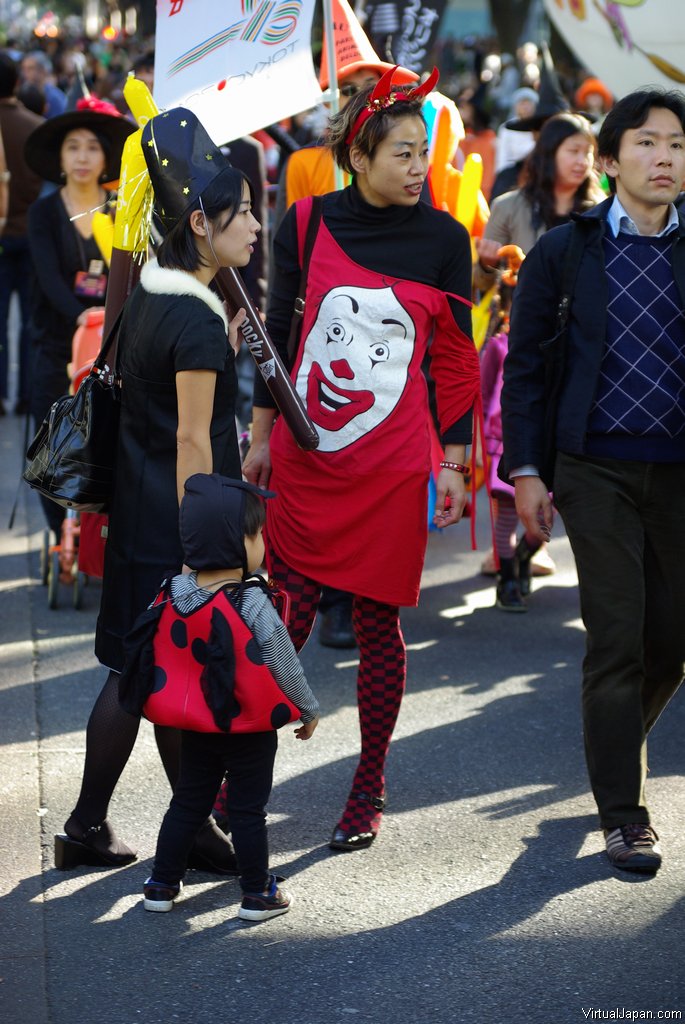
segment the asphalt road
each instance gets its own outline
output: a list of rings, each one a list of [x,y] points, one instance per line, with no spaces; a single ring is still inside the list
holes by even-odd
[[[204,1024],[216,1020],[318,1024],[497,1024],[563,1024],[652,1013],[652,1019],[685,1019],[683,880],[685,865],[683,751],[685,704],[677,697],[654,731],[650,752],[649,800],[665,853],[664,868],[654,880],[620,877],[609,870],[586,779],[579,712],[579,671],[584,647],[572,561],[559,523],[551,547],[560,571],[534,590],[527,615],[506,615],[493,608],[493,582],[477,574],[483,552],[471,553],[465,525],[431,537],[421,605],[402,614],[410,651],[408,688],[387,767],[389,805],[379,839],[369,851],[333,855],[325,844],[344,801],[356,759],[355,652],[335,653],[310,640],[302,658],[325,715],[317,732],[306,745],[282,732],[270,813],[271,864],[287,877],[296,901],[290,914],[256,926],[237,920],[238,884],[193,871],[172,914],[145,914],[140,896],[169,794],[147,723],[111,804],[111,817],[122,837],[139,848],[140,861],[122,870],[57,872],[51,846],[75,800],[82,770],[85,722],[104,677],[91,651],[100,587],[89,584],[83,610],[75,612],[66,586],[58,610],[49,610],[37,563],[43,519],[34,494],[22,489],[16,527],[6,529],[18,477],[21,426],[13,416],[0,419],[0,960],[0,1020],[21,1024]],[[483,511],[478,517],[481,548],[489,544]]]

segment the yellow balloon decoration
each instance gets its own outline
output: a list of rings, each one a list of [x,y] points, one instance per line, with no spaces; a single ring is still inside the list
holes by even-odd
[[[436,121],[435,134],[431,164],[431,185],[436,205],[438,209],[447,209],[447,195],[448,175],[454,150],[453,135],[449,110],[444,106],[438,112]]]
[[[153,198],[151,192],[149,176],[141,144],[142,130],[139,129],[127,138],[123,151],[120,182],[117,199],[114,230],[114,246],[118,249],[132,253],[146,253],[149,234],[149,222],[152,212]]]
[[[98,247],[104,259],[108,266],[110,265],[112,252],[114,231],[114,224],[110,215],[98,211],[93,214],[92,226],[93,236]]]
[[[472,153],[467,156],[462,173],[455,216],[467,229],[472,234],[478,203],[478,199],[483,173],[483,165],[481,156],[476,153]]]
[[[147,122],[158,114],[159,110],[146,84],[139,79],[129,76],[124,85],[124,97],[140,128],[144,127]]]
[[[447,179],[445,202],[444,208],[454,216],[457,209],[461,185],[461,181],[462,177],[461,172],[449,165],[446,169],[446,181]]]
[[[477,351],[480,351],[484,343],[491,317],[492,309],[492,303],[497,294],[497,288],[494,286],[487,290],[483,295],[478,303],[474,303],[472,310],[472,327],[474,342]]]

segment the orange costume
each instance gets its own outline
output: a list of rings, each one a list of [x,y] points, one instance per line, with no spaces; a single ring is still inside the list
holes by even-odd
[[[335,191],[334,162],[330,150],[324,146],[309,146],[294,152],[288,160],[285,171],[286,209],[300,199]],[[344,175],[345,185],[349,184],[349,175]]]

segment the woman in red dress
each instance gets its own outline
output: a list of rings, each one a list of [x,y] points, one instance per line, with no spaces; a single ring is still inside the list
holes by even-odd
[[[305,311],[299,345],[292,361],[292,377],[322,440],[316,453],[298,450],[261,382],[256,384],[251,447],[243,468],[246,478],[278,491],[268,511],[268,563],[271,575],[291,595],[290,633],[298,650],[311,632],[322,584],[354,593],[353,622],[360,653],[358,695],[362,748],[347,804],[329,843],[334,850],[354,850],[369,846],[378,832],[385,801],[385,758],[404,690],[407,655],[400,627],[399,606],[417,604],[427,536],[427,500],[430,469],[430,417],[422,361],[428,349],[435,385],[445,458],[437,481],[436,525],[443,527],[460,520],[465,502],[465,447],[472,439],[472,409],[479,400],[479,364],[471,338],[470,310],[471,268],[469,235],[461,224],[420,200],[428,165],[427,132],[421,113],[421,98],[435,85],[435,78],[416,90],[392,86],[392,70],[373,87],[360,93],[332,120],[329,143],[336,161],[354,177],[348,189],[325,195],[307,276]],[[305,237],[313,202],[305,198],[289,210],[274,241],[275,274],[267,317],[269,332],[285,358],[294,302],[298,294]]]

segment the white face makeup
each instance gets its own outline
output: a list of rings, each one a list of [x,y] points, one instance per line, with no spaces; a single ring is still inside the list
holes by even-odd
[[[305,342],[303,357],[295,385],[320,435],[319,451],[333,452],[347,447],[382,423],[395,408],[405,388],[415,343],[415,329],[413,321],[390,288],[373,289],[351,286],[333,288],[323,298],[316,319]]]

